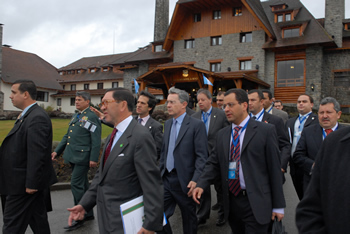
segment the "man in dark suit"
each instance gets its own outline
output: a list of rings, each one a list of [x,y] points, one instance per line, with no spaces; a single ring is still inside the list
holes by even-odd
[[[61,141],[52,154],[52,160],[54,160],[57,155],[61,155],[64,150],[63,157],[66,163],[70,163],[72,168],[71,185],[71,189],[74,200],[74,205],[77,205],[82,197],[89,187],[88,172],[91,167],[96,167],[99,157],[101,145],[101,123],[97,116],[89,109],[91,98],[90,94],[87,92],[76,92],[75,105],[78,112],[74,114],[69,124],[67,132],[63,137]],[[73,225],[64,227],[66,229],[73,230],[81,227],[85,221],[94,219],[93,210],[86,214],[84,220],[74,222]]]
[[[136,106],[136,113],[138,114],[137,121],[148,129],[152,135],[156,143],[157,153],[157,160],[159,160],[163,137],[163,125],[161,124],[150,116],[153,112],[154,109],[156,105],[156,98],[150,93],[145,91],[141,91]]]
[[[212,106],[212,97],[210,92],[206,89],[199,89],[197,92],[197,96],[198,104],[200,111],[195,113],[192,117],[199,119],[203,121],[206,127],[208,142],[208,151],[210,155],[216,143],[216,139],[218,131],[223,128],[229,125],[224,112]],[[210,216],[211,202],[211,194],[210,187],[205,191],[202,197],[201,203],[198,208],[197,213],[198,224],[204,224]],[[217,199],[219,207],[218,214],[218,218],[216,224],[217,226],[221,226],[225,224],[224,214],[223,210],[222,201],[222,190],[221,179],[217,178],[214,184],[217,194]]]
[[[51,203],[49,187],[57,181],[50,156],[52,148],[52,125],[49,117],[45,111],[37,105],[36,101],[37,90],[34,82],[27,80],[18,80],[12,85],[10,97],[14,106],[23,110],[12,129],[2,143],[0,150],[0,194],[6,195],[3,219],[4,223],[3,228],[3,233],[25,233],[28,225],[29,224],[34,233],[50,233],[50,229],[47,217],[47,211],[51,210]]]
[[[266,89],[265,89],[263,90],[262,90],[264,97],[264,101],[263,103],[265,111],[270,114],[275,115],[282,118],[284,125],[288,119],[288,115],[287,112],[278,109],[274,107],[273,102],[273,96],[271,91]]]
[[[303,196],[303,175],[304,173],[302,168],[297,167],[294,163],[292,158],[296,148],[296,146],[300,138],[302,132],[305,127],[310,126],[314,124],[318,124],[318,119],[316,114],[312,113],[312,108],[314,104],[313,98],[307,94],[303,94],[298,97],[297,104],[297,108],[299,115],[295,117],[288,120],[286,126],[288,133],[289,138],[292,145],[289,163],[290,167],[290,174],[296,191],[299,199],[301,200]],[[282,164],[282,168],[286,165]]]
[[[70,213],[68,223],[70,226],[73,220],[82,220],[86,211],[91,210],[97,204],[99,228],[99,233],[124,233],[122,219],[120,212],[120,205],[142,195],[144,204],[145,219],[139,233],[151,233],[162,229],[163,213],[163,188],[161,179],[154,155],[156,155],[156,148],[154,140],[148,130],[139,124],[131,115],[134,107],[134,98],[132,94],[129,90],[122,88],[114,88],[107,91],[102,100],[101,109],[108,123],[113,123],[115,126],[112,133],[107,139],[100,165],[89,189],[84,195],[77,206],[69,209]]]
[[[267,233],[270,221],[276,217],[279,220],[283,219],[285,203],[283,192],[277,134],[274,126],[270,124],[261,123],[250,118],[248,114],[248,97],[246,92],[241,89],[230,89],[225,93],[224,104],[226,116],[228,120],[232,125],[224,128],[218,132],[216,147],[209,158],[202,174],[193,193],[193,198],[198,204],[204,189],[208,187],[213,180],[220,174],[221,175],[224,194],[224,205],[225,219],[228,219],[230,225],[233,233]]]
[[[334,98],[330,97],[327,97],[321,100],[318,112],[319,125],[313,125],[305,128],[302,133],[293,156],[293,160],[296,165],[297,166],[303,169],[304,174],[303,185],[303,189],[304,195],[307,188],[311,178],[312,170],[318,152],[323,141],[330,132],[335,131],[344,127],[343,125],[339,125],[337,122],[341,115],[340,106],[338,102]]]
[[[225,92],[221,91],[219,91],[216,98],[216,102],[218,109],[223,110],[224,110],[223,107],[223,100]]]
[[[348,233],[350,229],[350,206],[348,205],[350,189],[349,188],[350,179],[349,175],[350,159],[350,127],[340,129],[326,137],[317,156],[310,183],[304,197],[300,202],[296,210],[296,224],[300,233]]]
[[[164,185],[164,206],[165,214],[168,220],[173,215],[177,203],[181,209],[183,225],[183,233],[188,234],[193,234],[197,233],[196,203],[191,198],[193,189],[196,187],[197,180],[202,172],[208,156],[208,146],[205,126],[203,122],[186,114],[186,108],[189,98],[188,94],[184,91],[173,87],[169,89],[169,94],[167,98],[167,107],[169,115],[173,118],[165,122],[165,129],[160,161],[160,170]],[[169,222],[164,228],[163,233],[172,233]]]
[[[248,93],[249,105],[250,117],[254,118],[257,121],[272,124],[274,125],[277,133],[280,153],[281,161],[281,169],[284,174],[287,170],[287,166],[290,156],[291,145],[288,139],[287,133],[284,127],[283,121],[280,117],[267,113],[263,107],[264,97],[262,91],[257,89],[253,90],[250,90]]]

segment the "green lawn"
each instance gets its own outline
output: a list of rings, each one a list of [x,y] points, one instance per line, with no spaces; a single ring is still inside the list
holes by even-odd
[[[53,141],[61,141],[62,137],[66,134],[68,127],[68,126],[70,119],[52,119],[53,133]],[[12,128],[14,124],[15,120],[3,120],[5,121],[0,121],[0,145],[6,136],[10,131]],[[112,132],[112,128],[109,127],[103,124],[102,125],[102,134],[101,139],[105,138]]]

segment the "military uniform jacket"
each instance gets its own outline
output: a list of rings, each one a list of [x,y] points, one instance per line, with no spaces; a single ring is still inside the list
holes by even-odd
[[[96,162],[98,161],[101,144],[101,123],[97,116],[87,107],[79,116],[79,113],[74,114],[69,124],[68,130],[55,150],[55,152],[59,155],[64,151],[63,157],[66,163],[70,163],[82,165],[89,165],[89,162],[92,161]]]

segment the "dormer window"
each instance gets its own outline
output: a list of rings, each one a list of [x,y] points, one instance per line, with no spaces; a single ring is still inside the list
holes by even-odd
[[[288,12],[289,13],[281,13],[275,14],[275,21],[276,23],[281,22],[283,22],[292,21],[293,17],[292,18],[292,13]]]
[[[95,68],[91,68],[90,71],[90,73],[95,73],[96,71],[96,69]]]
[[[298,28],[286,28],[282,30],[282,37],[284,38],[299,37],[301,35],[300,31],[300,27],[296,27]]]
[[[154,48],[154,52],[162,52],[163,50],[163,46],[161,45],[155,45]]]
[[[219,19],[221,19],[221,10],[216,10],[214,11],[213,12],[213,18],[214,20]]]
[[[271,5],[272,11],[277,11],[282,10],[287,8],[287,5],[285,4],[281,4],[272,6]]]
[[[103,72],[106,72],[110,69],[108,67],[104,67],[103,70]]]

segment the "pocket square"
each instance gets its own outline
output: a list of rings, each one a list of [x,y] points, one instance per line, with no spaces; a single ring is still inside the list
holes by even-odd
[[[120,157],[124,156],[124,154],[122,153],[117,156]]]

